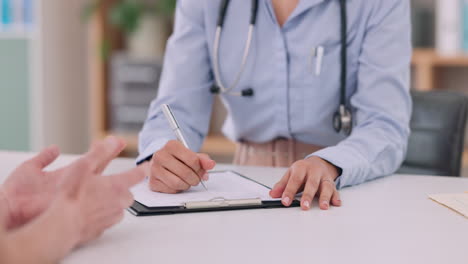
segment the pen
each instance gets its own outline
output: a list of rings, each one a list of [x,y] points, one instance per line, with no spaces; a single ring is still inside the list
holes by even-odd
[[[320,76],[322,67],[324,53],[325,51],[323,46],[320,46],[316,48],[316,55],[315,53],[316,59],[316,69],[315,67],[316,72],[316,76]]]
[[[167,104],[163,104],[161,107],[162,111],[164,114],[169,123],[171,128],[179,141],[188,149],[190,149],[187,142],[184,137],[181,130],[179,125],[174,115],[171,110],[170,106]],[[200,181],[203,187],[207,190],[207,188],[204,183],[202,179],[201,181]]]

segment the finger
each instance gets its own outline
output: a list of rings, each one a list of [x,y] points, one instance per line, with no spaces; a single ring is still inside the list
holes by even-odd
[[[186,183],[191,186],[196,186],[199,184],[201,176],[196,173],[188,166],[175,157],[170,155],[169,153],[163,152],[158,152],[154,158],[154,167],[161,167],[171,172],[171,175],[175,175]],[[162,179],[163,175],[160,175]],[[158,176],[157,174],[154,175]]]
[[[329,208],[330,201],[335,190],[335,184],[328,180],[324,180],[326,181],[322,181],[320,185],[321,191],[320,189],[319,205],[320,209],[324,210],[328,210]]]
[[[197,153],[193,152],[185,147],[180,142],[176,141],[170,141],[167,145],[167,149],[170,155],[174,157],[184,164],[189,168],[196,174],[202,168]],[[200,179],[204,175],[198,175]]]
[[[161,181],[160,180],[155,178],[156,177],[151,177],[149,183],[149,187],[151,191],[156,192],[172,194],[175,194],[179,191],[172,189],[165,184]]]
[[[53,145],[48,147],[44,149],[39,153],[27,162],[42,169],[43,169],[49,165],[54,161],[55,161],[60,154],[60,150],[57,146]]]
[[[270,192],[270,196],[273,198],[279,198],[282,196],[290,177],[290,171],[289,169],[279,182],[276,183],[273,188]]]
[[[291,170],[291,173],[290,178],[283,193],[282,198],[283,205],[288,206],[290,206],[295,196],[302,187],[304,184],[307,173],[303,166],[297,166]]]
[[[120,212],[116,214],[110,222],[108,226],[104,228],[107,229],[121,222],[124,218],[125,214],[123,210],[120,211]]]
[[[185,182],[176,175],[170,171],[164,168],[161,168],[157,175],[157,179],[161,181],[170,188],[179,192],[182,191],[188,190],[191,186],[189,184]]]
[[[207,154],[202,153],[198,153],[197,155],[199,159],[202,169],[206,171],[212,170],[216,165],[216,162],[210,158]]]
[[[144,180],[144,179],[147,175],[147,171],[146,166],[141,165],[137,167],[125,172],[116,174],[110,176],[112,181],[119,184],[126,190]]]
[[[79,160],[64,168],[64,177],[61,188],[65,194],[69,197],[73,199],[77,198],[82,185],[87,181],[83,180],[93,176],[94,174],[90,169],[90,165],[88,161],[84,159],[79,159]]]
[[[339,192],[338,193],[338,189],[337,191],[335,187],[335,190],[332,196],[332,204],[333,206],[337,206],[338,207],[342,205],[342,203]]]
[[[320,183],[320,177],[315,176],[313,171],[309,171],[307,181],[305,185],[303,194],[301,200],[301,208],[304,210],[309,210],[311,207],[313,199],[315,196],[318,190]]]
[[[119,223],[123,220],[125,213],[124,215],[124,210],[119,210],[117,211],[111,215],[107,215],[99,222],[102,223],[100,227],[98,227],[94,236],[94,240],[95,239],[101,236],[105,230]]]
[[[120,193],[120,200],[121,208],[124,209],[125,209],[131,206],[134,202],[134,198],[131,192],[127,190],[126,192]]]
[[[209,173],[206,171],[211,170],[216,166],[216,162],[210,158],[207,154],[201,153],[197,153],[198,158],[199,156],[201,166],[200,170],[196,173],[199,175],[204,175],[200,178],[204,181],[208,181],[209,179]]]
[[[90,164],[91,168],[98,174],[102,173],[102,172],[113,159],[116,158],[125,147],[126,144],[123,140],[113,136],[109,136],[104,140],[96,142],[98,143],[93,144],[89,151],[81,158],[87,160]]]

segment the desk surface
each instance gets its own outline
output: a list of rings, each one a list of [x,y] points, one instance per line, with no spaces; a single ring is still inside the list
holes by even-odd
[[[127,213],[122,223],[109,230],[99,239],[77,250],[64,260],[65,264],[84,263],[238,263],[391,263],[465,263],[468,258],[468,220],[448,209],[433,202],[426,197],[430,193],[461,192],[468,191],[468,179],[424,176],[396,175],[383,178],[358,186],[341,190],[343,207],[320,212],[316,207],[306,213],[296,208],[202,213],[144,217],[136,217]],[[284,169],[220,166],[216,169],[233,169],[271,186],[284,173]],[[4,180],[8,172],[29,156],[25,154],[0,152],[0,181]],[[119,159],[112,163],[107,172],[116,172],[133,166],[133,160]],[[52,166],[68,163],[74,157],[63,157]]]

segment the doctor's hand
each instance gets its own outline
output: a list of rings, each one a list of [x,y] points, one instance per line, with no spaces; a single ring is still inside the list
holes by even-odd
[[[165,146],[154,154],[150,163],[151,169],[151,175],[149,183],[149,186],[152,191],[164,193],[178,193],[189,189],[193,186],[197,186],[201,180],[208,181],[208,176],[207,172],[215,167],[216,163],[207,155],[193,152],[185,147],[178,141],[173,140],[168,142]]]
[[[340,197],[335,185],[335,180],[338,176],[338,172],[337,168],[328,162],[318,157],[313,156],[309,158],[295,162],[279,182],[274,187],[271,191],[270,194],[272,198],[282,198],[282,202],[284,206],[290,206],[297,193],[303,192],[301,200],[301,208],[304,210],[309,210],[312,204],[312,201],[315,196],[319,196],[319,207],[323,210],[328,210],[330,205],[337,206],[341,206],[341,202]]]

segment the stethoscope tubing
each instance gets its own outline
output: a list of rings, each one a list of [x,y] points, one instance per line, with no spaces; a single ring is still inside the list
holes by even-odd
[[[340,106],[346,106],[346,101],[347,71],[347,19],[348,21],[347,15],[347,11],[346,4],[345,0],[340,0],[341,25],[341,47],[342,45],[341,52],[341,81],[340,102]]]
[[[239,83],[245,70],[249,56],[250,51],[255,27],[255,25],[250,23],[248,31],[248,35],[242,58],[241,66],[239,70],[233,83],[227,88],[221,78],[220,68],[219,53],[220,42],[222,30],[222,26],[218,26],[216,30],[213,53],[214,66],[214,70],[215,80],[219,87],[222,93],[229,93],[232,95],[241,95],[241,93],[230,93],[230,91],[236,87]]]
[[[258,10],[258,0],[252,0],[250,20],[247,38],[243,53],[243,55],[240,68],[233,83],[229,87],[225,85],[223,81],[221,76],[219,51],[222,32],[225,19],[230,0],[224,0],[221,4],[219,18],[218,16],[217,26],[215,34],[214,46],[213,51],[214,71],[215,81],[219,88],[221,93],[226,93],[237,96],[242,96],[242,93],[240,92],[235,93],[231,92],[239,83],[246,68],[247,63],[249,56],[253,39]]]
[[[243,53],[240,69],[237,73],[233,83],[229,87],[225,85],[222,79],[220,67],[220,58],[219,54],[221,37],[226,15],[230,0],[222,0],[220,8],[215,35],[213,53],[212,52],[213,62],[213,67],[216,86],[213,86],[211,92],[215,94],[226,94],[236,96],[253,96],[254,92],[251,88],[242,90],[241,92],[231,92],[239,83],[246,68],[252,44],[257,16],[258,6],[258,0],[252,0],[251,11],[247,38]],[[341,37],[341,53],[340,100],[338,110],[333,118],[334,127],[337,132],[344,131],[348,136],[351,132],[353,119],[351,110],[347,107],[346,96],[347,74],[347,15],[346,0],[339,0],[340,7],[341,25],[340,31]]]

